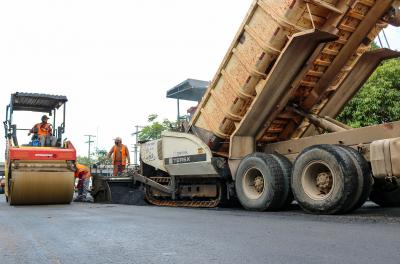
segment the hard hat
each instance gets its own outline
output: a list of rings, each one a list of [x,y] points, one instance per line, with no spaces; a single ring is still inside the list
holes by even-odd
[[[42,122],[44,119],[48,120],[50,118],[46,115],[43,115],[41,118]]]
[[[121,137],[117,137],[113,140],[116,141],[121,141],[122,143],[122,138]]]

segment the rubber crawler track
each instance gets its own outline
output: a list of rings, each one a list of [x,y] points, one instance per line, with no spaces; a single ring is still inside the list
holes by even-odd
[[[161,200],[151,195],[151,191],[150,193],[151,187],[146,186],[146,200],[150,203],[157,206],[179,207],[202,208],[213,208],[218,206],[221,200],[221,192],[219,189],[219,194],[218,198],[207,201],[194,201],[172,200]],[[164,185],[168,185],[171,178],[167,177],[151,177],[150,179]]]

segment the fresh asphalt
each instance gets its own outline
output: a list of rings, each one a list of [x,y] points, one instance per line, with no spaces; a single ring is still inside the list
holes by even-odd
[[[304,214],[295,204],[290,210],[283,212],[248,212],[239,208],[229,209],[199,209],[169,208],[150,206],[107,205],[87,203],[73,203],[69,205],[35,206],[9,206],[1,194],[0,199],[0,264],[29,263],[74,263],[186,263],[305,263],[371,263],[400,264],[400,208],[392,209],[383,209],[369,203],[352,215],[338,216],[321,216]]]

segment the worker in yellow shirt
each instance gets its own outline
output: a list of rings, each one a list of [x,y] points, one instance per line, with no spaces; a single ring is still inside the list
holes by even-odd
[[[90,176],[91,178],[90,170],[88,167],[79,163],[76,163],[75,178],[79,178],[77,186],[78,191],[78,195],[74,202],[84,202],[89,201],[87,196],[89,188]]]

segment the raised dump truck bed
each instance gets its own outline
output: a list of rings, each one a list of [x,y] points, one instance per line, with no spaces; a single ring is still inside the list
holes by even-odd
[[[342,85],[364,53],[368,52],[370,43],[387,24],[389,18],[385,15],[395,1],[384,0],[380,1],[353,0],[342,1],[314,0],[304,1],[290,0],[286,1],[258,0],[253,3],[243,23],[195,115],[191,123],[192,131],[212,146],[213,151],[227,157],[240,157],[255,150],[235,150],[234,141],[255,141],[259,145],[295,138],[302,137],[311,124],[301,116],[286,107],[295,105],[310,113],[319,114],[334,103],[334,110],[341,109],[351,97],[339,98],[334,96],[349,87]],[[399,56],[396,52],[380,53],[379,60]],[[361,82],[357,82],[350,94],[354,95],[366,80],[365,75]],[[327,110],[327,115],[334,117],[339,111]],[[377,67],[378,63],[374,63],[372,68]]]

